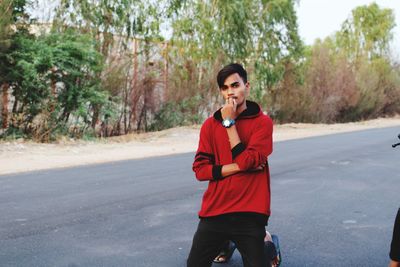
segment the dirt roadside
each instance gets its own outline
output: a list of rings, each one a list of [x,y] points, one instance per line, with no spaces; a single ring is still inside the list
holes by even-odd
[[[68,140],[63,140],[57,143],[51,144],[41,144],[19,140],[11,142],[0,141],[0,175],[16,173],[29,171],[91,164],[98,163],[165,155],[189,152],[194,152],[197,148],[198,137],[200,126],[194,126],[192,127],[180,127],[157,132],[141,134],[134,134],[91,142]],[[337,124],[297,124],[293,123],[280,125],[276,125],[274,129],[274,142],[316,136],[375,128],[379,128],[395,126],[400,126],[400,116],[390,118],[384,118],[353,123]]]

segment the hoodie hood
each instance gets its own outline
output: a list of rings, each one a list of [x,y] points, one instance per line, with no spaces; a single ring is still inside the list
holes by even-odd
[[[246,100],[246,103],[247,109],[240,113],[236,120],[243,119],[247,119],[257,117],[261,115],[262,113],[260,106],[256,103],[252,101]],[[214,118],[215,119],[221,122],[222,122],[221,108],[215,112],[213,116]]]

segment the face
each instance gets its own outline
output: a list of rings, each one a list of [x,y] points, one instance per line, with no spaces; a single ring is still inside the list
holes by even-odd
[[[249,83],[244,84],[244,83],[241,77],[236,73],[233,74],[229,76],[228,76],[224,82],[224,85],[220,88],[220,92],[224,99],[225,100],[229,98],[232,98],[236,100],[238,106],[242,105],[245,101],[250,89]]]

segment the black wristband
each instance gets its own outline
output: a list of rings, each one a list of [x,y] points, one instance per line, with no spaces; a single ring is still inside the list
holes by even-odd
[[[214,180],[219,180],[223,179],[222,172],[222,165],[214,165],[212,169],[212,175]]]

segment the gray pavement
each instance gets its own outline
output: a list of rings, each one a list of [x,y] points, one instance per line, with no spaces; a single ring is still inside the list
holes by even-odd
[[[172,156],[133,160],[79,167],[0,176],[0,266],[185,266],[185,261],[198,220],[196,213],[199,208],[202,194],[207,184],[196,181],[191,170],[193,153]],[[396,142],[400,127],[395,127],[295,140],[276,143],[273,155],[270,159],[272,182],[272,216],[268,227],[271,232],[279,235],[283,254],[283,266],[386,266],[394,218],[400,203],[400,164],[400,148],[392,149],[391,144]],[[232,262],[225,266],[242,266],[239,252],[235,252]]]

